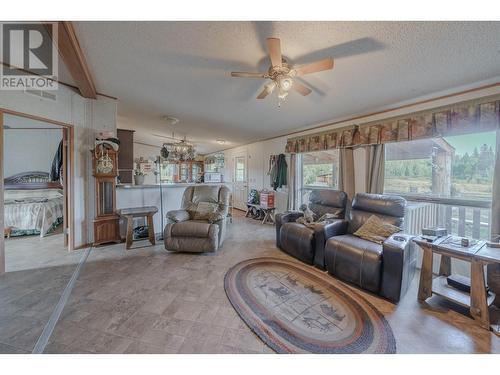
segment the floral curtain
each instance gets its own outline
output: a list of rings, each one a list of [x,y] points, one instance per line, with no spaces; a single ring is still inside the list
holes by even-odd
[[[365,145],[370,145],[450,135],[465,134],[500,129],[500,97],[497,97],[465,102],[436,109],[407,115],[395,118],[359,125],[355,125],[339,129],[287,139],[285,153],[299,153],[340,148],[346,148]]]

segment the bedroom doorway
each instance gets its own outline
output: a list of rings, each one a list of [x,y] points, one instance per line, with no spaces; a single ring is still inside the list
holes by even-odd
[[[50,266],[63,266],[66,262],[73,263],[72,257],[68,256],[68,250],[72,250],[72,236],[70,195],[73,158],[71,157],[73,129],[67,125],[27,115],[0,110],[2,141],[3,226],[4,234],[2,239],[4,243],[3,262],[0,259],[0,274],[3,263],[6,272],[20,271]]]

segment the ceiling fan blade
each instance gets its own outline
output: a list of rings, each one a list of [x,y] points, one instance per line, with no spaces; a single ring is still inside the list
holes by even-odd
[[[234,77],[256,78],[267,78],[267,74],[266,73],[252,72],[231,72],[231,76]]]
[[[264,89],[257,97],[257,99],[263,99],[268,95],[269,95],[270,92],[265,88]]]
[[[312,90],[307,87],[296,81],[293,82],[292,88],[294,89],[302,95],[305,96],[309,95],[312,91]]]
[[[330,57],[328,58],[311,63],[300,66],[296,68],[294,68],[295,71],[297,76],[306,75],[304,74],[309,74],[321,71],[333,69],[334,63],[333,58]]]
[[[267,42],[268,50],[271,62],[273,67],[281,67],[282,65],[282,61],[281,46],[280,39],[276,38],[267,38]]]
[[[276,86],[276,84],[274,81],[265,85],[264,89],[257,97],[257,99],[263,99],[271,93],[273,92]]]

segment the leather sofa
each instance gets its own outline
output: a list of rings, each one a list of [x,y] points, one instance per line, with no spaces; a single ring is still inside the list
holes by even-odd
[[[164,230],[164,242],[166,250],[184,252],[213,252],[218,250],[223,244],[225,237],[230,201],[230,191],[226,186],[212,185],[188,186],[184,192],[180,210],[175,210],[167,212],[167,224]],[[214,203],[218,204],[217,211],[210,214],[210,220],[194,220],[197,205],[201,202]]]
[[[325,246],[324,257],[326,269],[328,273],[340,279],[357,285],[362,288],[382,296],[394,302],[398,302],[405,293],[414,276],[416,260],[416,253],[411,236],[400,233],[396,233],[380,244],[363,239],[353,235],[372,215],[376,215],[384,221],[399,227],[403,227],[406,205],[406,200],[401,197],[373,194],[357,194],[353,200],[347,224],[342,232],[337,232],[335,237],[328,239]]]
[[[344,219],[347,202],[347,196],[345,192],[326,189],[318,189],[311,192],[309,199],[308,207],[318,218],[327,213],[338,214],[339,219],[330,221],[325,223],[318,223],[314,225],[314,230],[296,222],[299,217],[303,216],[303,212],[293,211],[276,214],[276,241],[277,247],[292,256],[304,262],[318,267],[324,269],[324,251],[325,243],[327,239],[340,233],[345,233],[347,224]]]

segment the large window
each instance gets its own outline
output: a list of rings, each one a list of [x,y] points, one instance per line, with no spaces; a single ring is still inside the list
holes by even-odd
[[[246,180],[245,173],[245,157],[241,156],[235,158],[235,182],[243,182]]]
[[[450,234],[488,240],[490,234],[492,189],[496,149],[496,132],[485,132],[481,133],[385,144],[385,169],[384,192],[405,195],[409,202],[405,222],[407,233],[420,234],[423,227],[446,227]]]
[[[388,193],[403,193],[467,199],[491,199],[493,175],[495,160],[495,150],[496,136],[495,132],[480,133],[386,144],[385,148],[386,154],[384,191]]]
[[[328,150],[326,151],[322,151],[299,154],[299,167],[302,196],[302,202],[307,201],[307,197],[311,190],[317,188],[325,188],[338,189],[338,160],[339,154],[338,150]]]

